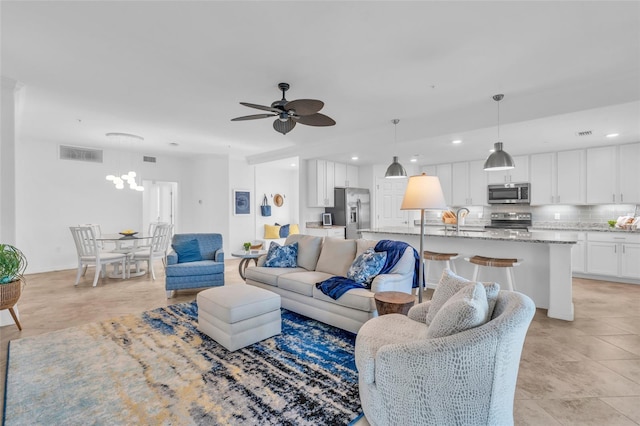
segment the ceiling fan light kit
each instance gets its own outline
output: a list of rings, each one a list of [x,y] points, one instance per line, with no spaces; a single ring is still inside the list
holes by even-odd
[[[387,169],[385,174],[385,178],[407,178],[407,173],[403,166],[399,162],[397,156],[393,156],[393,161]],[[399,119],[393,119],[392,122],[394,125],[394,146],[397,145],[397,124],[399,123]]]
[[[511,156],[507,152],[503,150],[503,142],[496,142],[494,145],[494,152],[490,154],[484,164],[484,171],[496,171],[514,169],[515,164]],[[498,103],[498,141],[500,138],[500,117],[499,102],[504,98],[504,94],[495,94],[492,99]]]
[[[285,97],[285,93],[291,86],[287,83],[279,83],[278,87],[282,92],[282,99],[275,101],[269,106],[259,105],[240,101],[240,105],[271,112],[269,113],[258,114],[233,118],[231,121],[243,121],[257,119],[277,117],[272,125],[276,131],[284,135],[292,130],[298,123],[311,126],[332,126],[336,124],[334,120],[327,116],[318,112],[323,108],[324,104],[322,101],[313,99],[300,99],[291,101],[287,101]]]

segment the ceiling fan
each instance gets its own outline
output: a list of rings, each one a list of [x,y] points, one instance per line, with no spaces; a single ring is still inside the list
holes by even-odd
[[[318,112],[324,107],[323,101],[311,99],[301,99],[290,101],[285,100],[285,93],[291,86],[287,83],[279,83],[278,87],[282,92],[282,99],[275,101],[269,106],[265,106],[244,102],[240,102],[241,105],[271,112],[233,118],[231,121],[241,121],[273,117],[277,117],[273,124],[274,129],[280,133],[285,134],[292,130],[297,123],[313,126],[332,126],[336,124],[334,120],[327,116]]]

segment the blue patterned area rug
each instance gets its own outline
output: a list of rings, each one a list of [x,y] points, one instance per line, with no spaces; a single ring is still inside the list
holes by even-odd
[[[282,334],[231,353],[197,330],[197,305],[192,301],[100,323],[94,323],[10,342],[5,399],[4,419],[7,425],[35,424],[58,425],[112,424],[177,425],[332,425],[349,424],[361,412],[354,358],[355,335],[282,309]]]

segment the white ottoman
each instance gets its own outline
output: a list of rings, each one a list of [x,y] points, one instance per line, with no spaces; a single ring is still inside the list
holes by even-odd
[[[197,294],[198,315],[198,329],[222,345],[230,351],[236,350],[281,333],[281,317],[280,312],[281,300],[280,295],[258,287],[242,284],[216,287],[202,291]]]

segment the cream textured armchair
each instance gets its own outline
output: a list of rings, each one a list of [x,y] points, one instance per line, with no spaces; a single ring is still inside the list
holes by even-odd
[[[531,298],[517,292],[499,291],[491,319],[482,325],[442,337],[429,337],[428,326],[425,322],[432,300],[413,307],[408,317],[397,314],[384,315],[367,321],[357,335],[355,351],[356,363],[359,374],[359,389],[363,412],[371,425],[513,425],[513,401],[521,353],[527,329],[536,310]]]

